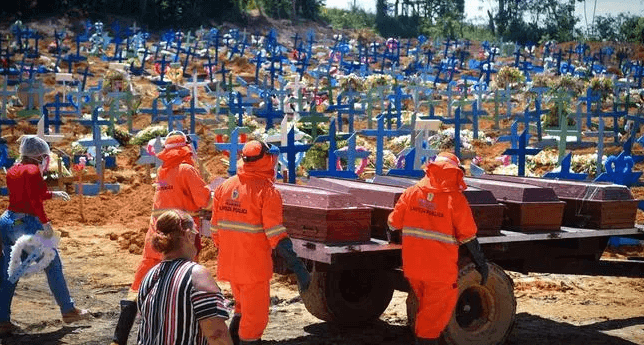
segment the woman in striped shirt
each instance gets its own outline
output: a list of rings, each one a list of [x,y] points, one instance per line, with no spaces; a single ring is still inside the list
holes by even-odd
[[[228,317],[228,312],[224,305],[225,299],[215,281],[206,268],[192,261],[196,255],[200,246],[198,242],[199,234],[194,228],[194,222],[191,216],[179,210],[170,210],[165,212],[157,219],[156,230],[152,243],[154,249],[163,254],[163,261],[151,269],[144,278],[138,293],[138,309],[141,315],[137,344],[142,345],[231,345],[232,343],[225,321]]]

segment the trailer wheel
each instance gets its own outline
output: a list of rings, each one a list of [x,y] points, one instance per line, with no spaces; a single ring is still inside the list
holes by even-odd
[[[442,334],[444,342],[451,345],[495,345],[504,343],[513,328],[516,317],[516,301],[513,291],[513,283],[510,277],[498,266],[492,263],[488,263],[489,271],[489,277],[486,285],[480,285],[481,276],[476,270],[474,264],[468,264],[460,269],[458,281],[459,297],[451,320]],[[409,324],[413,331],[418,304],[415,294],[411,290],[407,299],[407,310]]]
[[[378,318],[388,306],[393,294],[393,286],[386,280],[382,271],[376,270],[344,270],[342,271],[313,271],[311,284],[308,290],[301,296],[307,310],[316,317],[325,321],[349,325],[368,322]]]

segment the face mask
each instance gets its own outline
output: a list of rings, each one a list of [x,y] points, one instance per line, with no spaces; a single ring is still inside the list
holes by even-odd
[[[43,157],[41,161],[38,166],[39,166],[39,168],[41,175],[44,175],[45,172],[48,171],[50,161],[50,157],[48,155],[44,157]]]

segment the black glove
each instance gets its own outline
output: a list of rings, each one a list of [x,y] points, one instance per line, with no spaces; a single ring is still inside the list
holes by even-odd
[[[388,242],[392,243],[399,244],[402,242],[401,236],[401,232],[400,230],[387,227],[386,235],[387,237]]]
[[[481,285],[485,285],[487,281],[488,277],[489,270],[488,268],[487,261],[482,251],[479,243],[476,238],[464,244],[468,250],[477,270],[481,275],[482,279],[481,280]]]
[[[278,253],[281,257],[285,259],[286,264],[289,269],[294,272],[297,278],[298,282],[298,286],[301,293],[305,292],[308,288],[310,284],[311,280],[310,275],[307,269],[304,264],[297,256],[293,249],[292,241],[288,237],[281,240],[278,244],[276,248]]]

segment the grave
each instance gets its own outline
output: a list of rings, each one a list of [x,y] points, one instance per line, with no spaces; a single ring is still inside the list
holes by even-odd
[[[577,181],[544,179],[528,177],[521,177],[498,175],[485,175],[480,176],[481,179],[523,183],[541,187],[552,188],[558,198],[566,203],[564,211],[563,225],[566,226],[599,229],[629,228],[634,226],[638,200],[634,199],[629,189],[625,186],[608,183],[597,183]]]
[[[478,229],[477,236],[494,236],[500,234],[505,206],[497,201],[491,192],[473,187],[469,186],[463,193],[469,204],[476,224]],[[417,183],[417,179],[403,177],[385,176],[374,176],[373,183],[384,185],[395,186],[405,188],[409,187]]]
[[[366,242],[370,240],[371,208],[362,205],[350,194],[336,192],[305,186],[278,183],[274,185],[282,196],[283,206],[283,223],[290,237],[332,244],[352,242]]]
[[[465,181],[467,185],[490,191],[499,202],[505,205],[503,228],[527,233],[556,231],[560,229],[562,222],[565,202],[559,200],[552,188],[540,187],[532,185],[504,181],[488,180],[469,177],[465,177]]]

